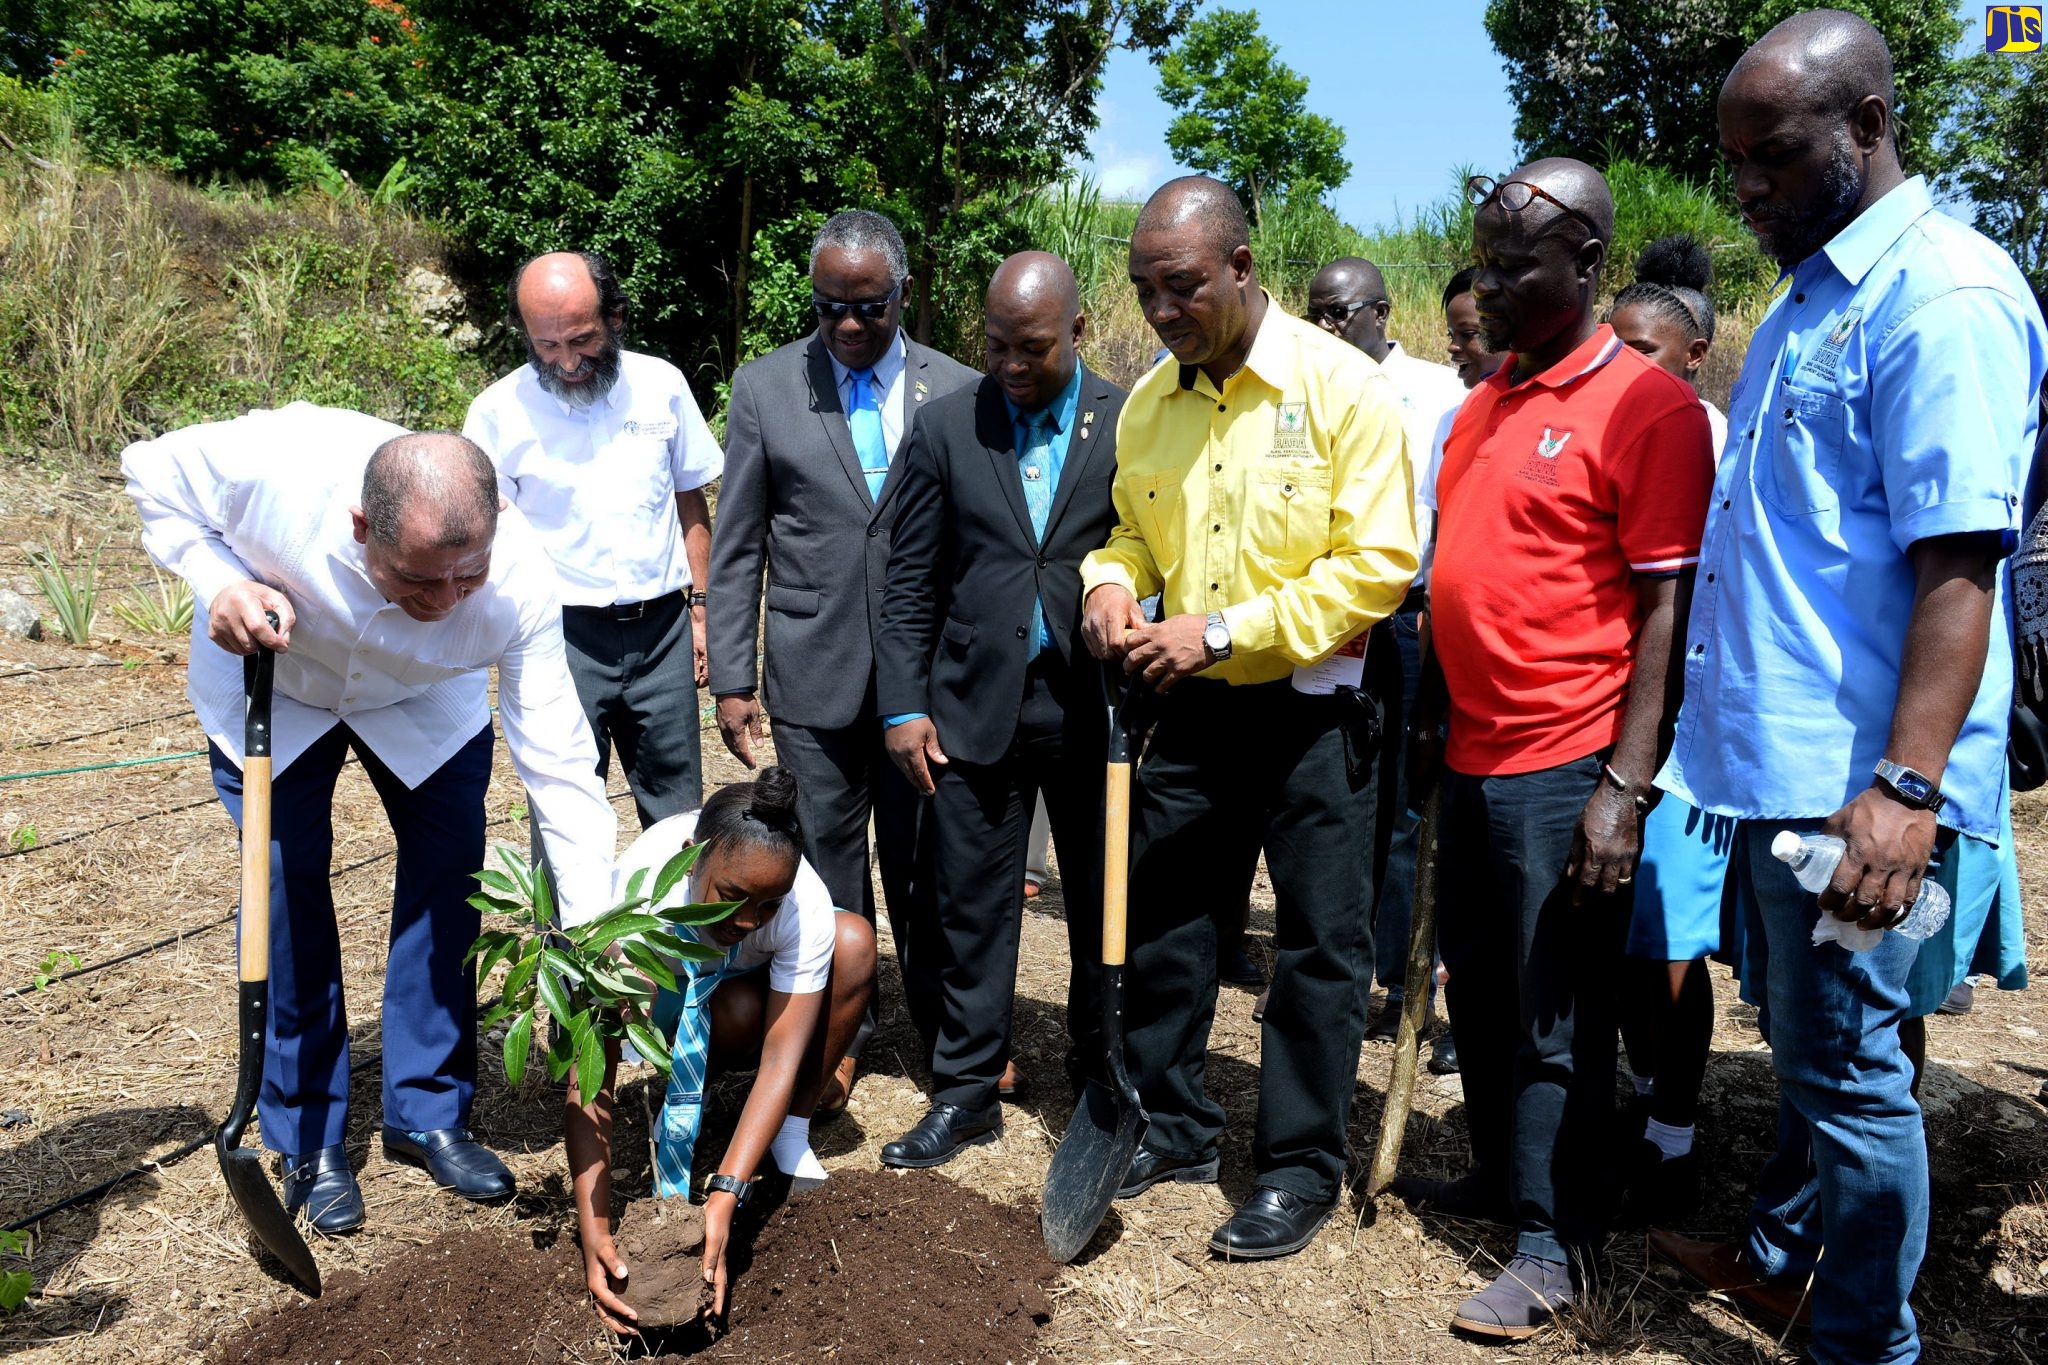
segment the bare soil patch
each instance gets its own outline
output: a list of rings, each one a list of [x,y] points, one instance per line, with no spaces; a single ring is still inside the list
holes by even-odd
[[[627,1282],[608,1275],[612,1291],[621,1295],[635,1310],[643,1330],[670,1328],[695,1321],[710,1303],[711,1293],[701,1276],[701,1257],[705,1239],[705,1222],[702,1207],[677,1200],[640,1200],[626,1209],[615,1235],[615,1245],[628,1269]]]

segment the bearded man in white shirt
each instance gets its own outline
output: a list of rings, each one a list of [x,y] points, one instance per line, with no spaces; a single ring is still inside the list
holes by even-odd
[[[152,558],[191,583],[196,605],[187,689],[208,735],[215,789],[239,827],[242,807],[243,660],[260,644],[277,651],[272,733],[271,993],[259,1114],[264,1145],[283,1154],[286,1203],[324,1233],[351,1231],[364,1221],[363,1200],[344,1151],[350,1049],[331,885],[332,798],[338,772],[353,750],[378,793],[397,837],[396,881],[383,1002],[383,1142],[386,1156],[425,1167],[440,1185],[472,1200],[502,1199],[514,1190],[510,1172],[468,1132],[476,1074],[475,982],[465,956],[479,929],[479,913],[465,902],[484,859],[485,798],[493,750],[486,670],[499,669],[499,718],[553,861],[565,916],[584,919],[609,907],[617,824],[596,774],[596,750],[567,671],[553,574],[538,539],[516,511],[503,509],[489,458],[455,433],[413,434],[363,414],[302,404],[183,429],[127,448],[122,463]]]
[[[556,566],[569,668],[597,745],[600,779],[615,745],[643,827],[702,804],[701,754],[696,689],[707,680],[704,591],[712,536],[704,486],[721,475],[724,458],[679,370],[665,361],[621,347],[630,304],[608,262],[592,253],[554,252],[535,257],[514,272],[508,290],[508,320],[526,338],[529,361],[478,396],[469,409],[464,433],[492,458],[503,495],[538,532]]]

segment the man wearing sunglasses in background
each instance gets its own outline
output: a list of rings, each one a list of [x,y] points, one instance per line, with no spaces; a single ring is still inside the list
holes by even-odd
[[[1428,581],[1433,514],[1419,497],[1443,417],[1463,403],[1467,390],[1454,369],[1411,355],[1386,334],[1390,313],[1389,294],[1378,266],[1360,257],[1344,257],[1325,265],[1311,282],[1306,319],[1364,351],[1387,373],[1400,399],[1409,460],[1416,490],[1415,522],[1423,562],[1393,622],[1402,662],[1404,711],[1414,706],[1420,663],[1420,628]],[[1402,759],[1394,760],[1390,801],[1384,812],[1393,829],[1389,860],[1374,919],[1375,964],[1386,999],[1366,1031],[1366,1040],[1390,1042],[1396,1038],[1404,995],[1419,820],[1412,811]]]
[[[1604,178],[1580,161],[1545,158],[1499,182],[1475,177],[1472,295],[1488,349],[1513,355],[1471,393],[1445,441],[1435,492],[1439,516],[1431,595],[1432,656],[1411,730],[1418,782],[1449,701],[1442,784],[1438,901],[1449,1010],[1461,1065],[1474,1170],[1459,1181],[1396,1179],[1394,1193],[1447,1214],[1502,1221],[1518,1228],[1516,1255],[1490,1287],[1459,1305],[1452,1326],[1493,1340],[1527,1338],[1591,1287],[1608,1195],[1601,1166],[1612,1116],[1616,1053],[1615,991],[1641,838],[1673,694],[1691,566],[1697,563],[1714,465],[1708,417],[1691,388],[1621,342],[1594,311],[1615,210]]]
[[[909,912],[922,799],[888,757],[876,703],[873,644],[889,554],[897,462],[920,406],[979,380],[978,373],[904,335],[900,320],[909,282],[906,251],[896,227],[877,213],[850,209],[831,218],[817,236],[809,259],[817,332],[742,366],[733,376],[725,460],[712,547],[709,590],[710,684],[722,738],[742,763],[755,767],[763,709],[773,718],[777,761],[797,774],[806,851],[839,906],[876,918],[869,868],[868,824],[872,813],[883,887],[913,1020],[929,1043],[937,987],[920,988],[910,938],[913,921],[928,931],[932,917]],[[827,1083],[820,1114],[838,1111],[852,1085],[853,1057]],[[759,649],[765,572],[766,640]]]

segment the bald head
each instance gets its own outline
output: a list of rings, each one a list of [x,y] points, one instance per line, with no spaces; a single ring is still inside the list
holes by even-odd
[[[1020,412],[1037,412],[1051,406],[1069,386],[1079,365],[1077,349],[1085,328],[1076,281],[1067,263],[1051,253],[1032,251],[1013,255],[1000,264],[987,290],[985,323],[986,371]]]
[[[1762,97],[1834,119],[1846,119],[1863,101],[1876,96],[1890,110],[1896,98],[1892,59],[1882,35],[1863,17],[1841,10],[1814,10],[1795,14],[1772,28],[1736,62],[1723,88],[1742,86]]]
[[[1553,198],[1536,197],[1517,214],[1532,233],[1559,218],[1575,222],[1591,238],[1605,243],[1612,239],[1614,227],[1614,207],[1611,193],[1603,175],[1589,164],[1570,158],[1554,157],[1531,161],[1513,171],[1503,183],[1520,181],[1539,187]],[[1483,212],[1505,212],[1500,200],[1495,199]]]
[[[499,503],[496,471],[483,451],[467,438],[453,432],[426,432],[398,436],[377,447],[365,469],[361,509],[369,539],[384,547],[451,549],[487,546],[495,536]]]
[[[1473,301],[1488,351],[1513,351],[1519,379],[1548,369],[1590,336],[1598,323],[1593,309],[1614,220],[1613,202],[1603,176],[1585,163],[1566,158],[1543,158],[1520,167],[1506,177],[1473,218]]]
[[[1390,314],[1389,294],[1379,268],[1367,259],[1353,256],[1336,259],[1323,267],[1310,283],[1306,319],[1358,347],[1377,361],[1384,361],[1392,349],[1384,331]]]
[[[1240,247],[1249,248],[1249,227],[1241,202],[1233,190],[1209,176],[1191,175],[1168,181],[1147,200],[1133,228],[1133,239],[1145,234],[1164,234],[1178,240],[1194,239],[1216,254],[1227,259]]]
[[[988,288],[986,304],[990,313],[1030,310],[1043,305],[1053,307],[1068,321],[1081,312],[1078,284],[1068,264],[1058,256],[1042,251],[1027,251],[1012,255],[1001,263],[992,277]]]
[[[526,338],[529,360],[543,390],[574,407],[587,407],[601,399],[616,384],[621,367],[622,337],[629,305],[611,265],[603,257],[587,252],[549,252],[530,259],[513,273],[508,288],[508,322]]]

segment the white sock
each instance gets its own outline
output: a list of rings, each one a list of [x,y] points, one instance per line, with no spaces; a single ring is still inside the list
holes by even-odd
[[[809,1145],[810,1119],[791,1115],[786,1117],[770,1145],[770,1155],[778,1170],[791,1177],[793,1193],[803,1193],[817,1188],[826,1182],[828,1175]]]
[[[1658,1148],[1664,1160],[1670,1160],[1685,1156],[1691,1152],[1694,1142],[1695,1126],[1675,1127],[1652,1119],[1646,1124],[1645,1137]]]
[[[1635,1093],[1639,1096],[1650,1096],[1654,1094],[1656,1081],[1654,1076],[1647,1077],[1639,1074],[1631,1073],[1630,1077]]]

